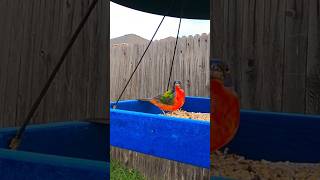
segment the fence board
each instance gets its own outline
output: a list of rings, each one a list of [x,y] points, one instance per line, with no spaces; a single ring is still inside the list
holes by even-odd
[[[205,34],[179,38],[174,63],[170,86],[171,88],[173,80],[180,80],[187,95],[192,96],[209,96],[209,36]],[[152,97],[164,92],[168,82],[175,41],[175,38],[169,38],[153,42],[150,47],[121,99],[135,99],[139,98]],[[138,62],[147,44],[121,44],[110,48],[110,78],[110,95],[112,101],[116,100],[128,79]]]
[[[39,95],[40,91],[53,69],[67,42],[87,10],[91,0],[70,0],[48,1],[35,0],[25,1],[14,0],[10,1],[0,1],[0,23],[1,25],[0,34],[0,126],[3,127],[21,125],[23,120],[35,99]],[[108,58],[109,44],[109,35],[108,30],[109,22],[109,2],[99,1],[98,5],[89,18],[87,23],[75,43],[68,56],[66,62],[62,67],[35,115],[31,123],[44,123],[54,121],[63,121],[73,119],[92,117],[105,117],[109,95],[107,85],[107,80],[109,76]]]
[[[286,31],[285,52],[286,50],[285,58],[284,77],[283,110],[293,112],[305,112],[305,83],[307,56],[308,24],[308,1],[292,0],[287,0],[286,9]]]
[[[278,111],[315,114],[320,114],[320,105],[319,50],[319,13],[319,0],[288,0],[284,1],[278,0],[265,0],[261,1],[253,0],[240,1],[230,0],[228,1],[216,1],[211,4],[211,28],[213,32],[211,35],[211,57],[220,57],[226,62],[230,63],[236,90],[239,95],[242,108],[253,109],[268,111]]]
[[[148,155],[143,154],[128,150],[118,148],[114,147],[111,147],[111,159],[115,159],[121,162],[127,167],[132,168],[139,171],[149,180],[170,180],[174,179],[193,180],[205,180],[209,179],[209,169],[201,168],[173,161],[155,157]]]
[[[308,113],[319,113],[320,111],[320,54],[320,0],[309,0],[309,19],[308,26],[309,24],[308,35],[308,48],[307,57],[306,82],[306,111]]]

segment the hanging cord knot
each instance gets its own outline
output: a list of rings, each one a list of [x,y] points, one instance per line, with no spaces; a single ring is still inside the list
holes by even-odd
[[[13,150],[16,150],[19,146],[21,142],[21,139],[17,136],[15,136],[11,141],[9,145],[9,148]]]

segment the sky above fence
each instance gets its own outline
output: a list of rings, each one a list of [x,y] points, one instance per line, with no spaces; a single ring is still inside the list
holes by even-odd
[[[110,38],[114,38],[128,34],[135,34],[142,37],[146,39],[151,39],[154,33],[162,18],[162,16],[156,15],[135,10],[110,2]],[[185,36],[206,33],[210,32],[210,20],[200,20],[186,19],[182,19],[180,32],[180,36]],[[172,37],[176,37],[179,22],[179,18],[166,17],[157,34],[154,39],[157,40],[172,36]]]

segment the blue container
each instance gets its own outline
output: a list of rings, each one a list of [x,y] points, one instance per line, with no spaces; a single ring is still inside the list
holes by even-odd
[[[210,168],[210,122],[180,118],[169,117],[161,115],[162,111],[148,102],[144,102],[135,100],[126,100],[124,101],[120,101],[116,109],[111,108],[115,103],[110,103],[110,142],[112,146],[131,150],[145,154],[189,164],[205,168]],[[191,112],[195,112],[210,113],[210,99],[202,97],[187,97],[185,104],[181,109]]]
[[[11,138],[14,136],[17,130],[16,128],[6,128],[0,129],[0,179],[3,180],[59,180],[104,180],[109,179],[109,129],[107,125],[85,122],[66,122],[62,123],[55,123],[43,125],[34,125],[27,128],[23,137],[22,142],[18,150],[8,150],[7,147]]]
[[[231,153],[235,153],[239,155],[243,155],[252,160],[260,160],[262,159],[270,161],[288,161],[302,163],[319,163],[320,161],[320,149],[320,116],[298,114],[262,112],[242,110],[241,113],[241,120],[239,130],[236,136],[228,147],[229,147]]]
[[[229,153],[245,156],[247,159],[256,160],[264,160],[276,162],[277,161],[287,161],[299,163],[320,163],[320,116],[285,113],[263,112],[256,111],[242,110],[241,113],[240,125],[238,133],[229,145],[226,146],[229,148]],[[212,177],[212,180],[223,180],[223,178]]]

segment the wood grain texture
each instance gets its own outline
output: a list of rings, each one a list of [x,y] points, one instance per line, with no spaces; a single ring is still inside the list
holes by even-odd
[[[224,14],[225,10],[222,8],[227,7],[222,4],[227,1],[210,1],[211,6],[210,9],[210,23],[211,21],[210,30],[211,34],[210,39],[212,43],[210,45],[210,59],[215,58],[221,58],[222,60],[224,53],[223,55],[224,33]]]
[[[176,162],[143,154],[128,150],[114,147],[111,147],[111,159],[115,159],[123,163],[126,167],[133,168],[139,171],[149,180],[170,180],[174,179],[189,180],[207,180],[210,178],[208,169],[202,168],[197,167],[186,164]]]
[[[311,113],[312,114],[320,112],[320,0],[309,0],[309,11],[307,12],[309,17],[308,26],[308,43],[307,48],[308,46],[307,56],[306,79],[306,95],[305,93],[306,104],[305,108],[307,113]]]
[[[206,34],[199,35],[179,38],[173,67],[173,71],[171,79],[171,84],[175,80],[180,80],[187,96],[209,96],[209,36]],[[121,99],[136,99],[156,96],[164,92],[168,82],[175,41],[175,38],[167,38],[152,43],[145,56],[129,84]],[[120,45],[110,47],[110,100],[114,101],[118,98],[144,51],[147,45],[148,44],[118,44]]]
[[[0,42],[0,127],[16,126],[21,125],[23,120],[30,109],[32,104],[40,92],[61,55],[63,49],[83,17],[89,6],[91,0],[69,0],[47,1],[34,0],[24,1],[13,0],[11,1],[0,1]],[[92,117],[105,117],[109,96],[107,84],[109,75],[108,59],[109,45],[109,1],[100,1],[90,16],[87,23],[75,43],[68,55],[66,60],[32,120],[32,123],[44,123],[54,121],[62,121]]]
[[[214,32],[211,35],[211,42],[210,47],[211,57],[219,57],[230,64],[235,85],[235,88],[240,98],[242,108],[269,111],[276,111],[315,114],[320,114],[320,90],[319,67],[320,58],[319,51],[319,24],[320,5],[319,0],[264,0],[260,1],[254,0],[237,1],[233,0],[227,1],[215,1],[211,3],[211,28]]]
[[[286,13],[285,52],[284,82],[283,105],[283,110],[293,112],[305,111],[305,99],[306,77],[306,72],[308,36],[308,21],[309,17],[308,15],[309,1],[301,0],[287,0],[285,13]]]

